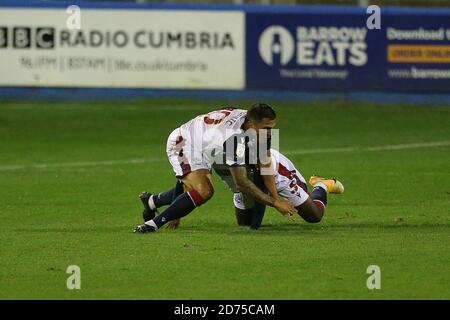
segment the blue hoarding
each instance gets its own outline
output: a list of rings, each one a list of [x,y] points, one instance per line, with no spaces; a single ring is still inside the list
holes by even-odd
[[[379,19],[382,28],[368,29],[367,20],[371,16],[364,11],[333,10],[326,14],[321,10],[317,12],[269,13],[246,13],[246,84],[248,89],[320,90],[335,91],[373,90],[395,92],[450,93],[450,15],[440,14],[408,15],[406,10],[400,13],[381,12]]]

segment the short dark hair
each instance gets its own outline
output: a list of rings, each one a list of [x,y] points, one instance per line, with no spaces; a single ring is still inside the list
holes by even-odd
[[[248,119],[258,122],[262,121],[264,119],[275,120],[276,118],[276,114],[274,110],[270,105],[263,103],[255,103],[254,106],[253,104],[247,114]]]

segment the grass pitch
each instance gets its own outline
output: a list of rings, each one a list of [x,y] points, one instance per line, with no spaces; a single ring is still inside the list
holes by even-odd
[[[291,224],[273,209],[268,209],[261,229],[254,232],[236,225],[230,193],[216,177],[216,193],[213,199],[183,220],[181,229],[175,231],[163,230],[154,234],[140,235],[130,232],[141,220],[141,204],[137,196],[143,190],[158,192],[173,187],[175,180],[165,155],[166,138],[174,128],[199,114],[229,105],[221,100],[204,102],[180,99],[127,102],[0,102],[0,299],[350,299],[450,299],[450,108],[435,107],[380,106],[340,101],[313,103],[273,103],[278,112],[281,148],[307,178],[312,174],[338,177],[346,187],[345,195],[330,195],[324,220],[317,225],[306,224],[299,217]],[[378,265],[381,269],[381,290],[369,290],[366,285],[368,265]],[[81,269],[81,290],[68,290],[66,267],[77,264]],[[250,102],[241,102],[240,106],[248,107]]]

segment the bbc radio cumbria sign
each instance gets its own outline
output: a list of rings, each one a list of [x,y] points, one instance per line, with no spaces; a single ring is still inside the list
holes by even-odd
[[[202,31],[198,32],[188,31],[154,31],[140,30],[131,34],[125,30],[104,31],[102,30],[61,30],[57,33],[54,27],[27,27],[21,26],[19,27],[0,27],[0,48],[5,48],[10,47],[16,49],[54,49],[56,46],[62,48],[75,48],[79,47],[90,48],[124,48],[128,46],[139,48],[162,49],[211,49],[222,50],[227,48],[231,49],[235,49],[235,45],[233,37],[229,32],[216,32]]]
[[[68,29],[66,23],[68,16],[65,9],[43,8],[38,9],[0,8],[0,72],[9,76],[0,78],[0,85],[5,86],[111,87],[219,89],[243,89],[245,84],[244,71],[244,14],[240,12],[201,11],[126,10],[81,9],[81,29]]]

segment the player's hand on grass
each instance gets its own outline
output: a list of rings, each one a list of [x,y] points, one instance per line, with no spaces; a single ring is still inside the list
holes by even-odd
[[[295,222],[295,219],[293,214],[290,213],[286,215],[289,221],[294,222]]]
[[[287,200],[278,198],[280,199],[278,199],[275,200],[274,206],[280,213],[284,215],[288,215],[288,219],[290,220],[294,219],[292,217],[293,214],[297,212],[297,211],[293,205],[292,204],[292,203]]]
[[[166,227],[168,229],[174,230],[178,228],[180,224],[180,219],[175,219],[177,220],[173,220],[168,223]]]

